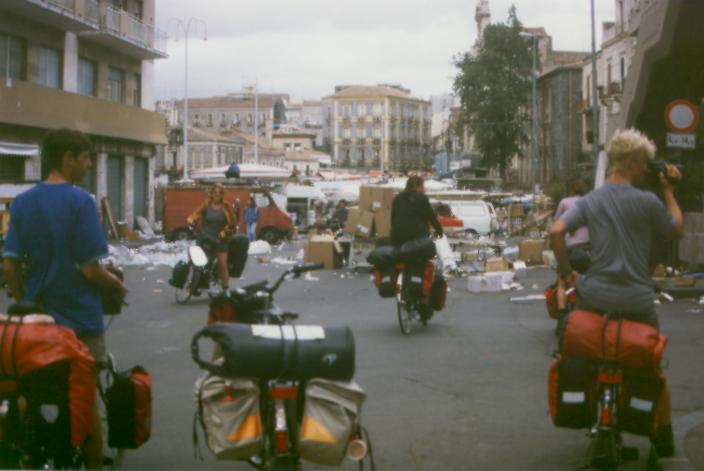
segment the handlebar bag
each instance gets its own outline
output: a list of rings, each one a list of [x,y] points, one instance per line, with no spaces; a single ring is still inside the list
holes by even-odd
[[[185,283],[188,274],[189,266],[188,262],[184,261],[180,261],[173,267],[171,278],[167,281],[170,285],[178,289],[182,289]]]
[[[3,316],[0,320],[0,377],[17,380],[18,388],[28,397],[41,392],[47,381],[36,383],[29,379],[36,373],[40,377],[44,376],[38,372],[66,368],[66,381],[56,380],[48,380],[52,385],[61,384],[66,386],[70,419],[70,430],[67,441],[75,448],[81,446],[86,439],[90,430],[96,383],[94,373],[95,362],[86,345],[79,340],[71,329],[41,320],[47,316]],[[37,318],[37,323],[32,323],[32,317]],[[67,367],[59,367],[60,362]],[[54,322],[49,317],[48,322]]]
[[[312,462],[330,466],[339,466],[345,456],[349,443],[356,435],[358,431],[362,404],[367,396],[357,383],[313,379],[306,384],[304,412],[299,435],[299,447],[301,458]]]
[[[626,367],[642,368],[659,366],[667,341],[667,337],[663,335],[655,328],[647,324],[626,320],[606,320],[601,314],[576,309],[569,314],[561,343],[561,355],[566,356],[577,356],[597,360],[617,362]]]
[[[134,449],[138,448],[149,440],[151,434],[152,416],[152,377],[142,366],[136,366],[129,370],[116,373],[112,379],[112,383],[105,392],[108,427],[108,443],[110,447],[122,449]]]
[[[554,425],[560,427],[581,429],[591,427],[595,420],[596,386],[596,369],[593,363],[586,359],[575,357],[563,357],[553,361],[549,373],[548,388],[549,410]]]
[[[195,391],[196,413],[193,434],[196,447],[198,436],[195,426],[199,424],[205,437],[207,446],[219,460],[245,460],[259,453],[263,446],[263,436],[260,409],[260,390],[255,381],[248,379],[230,379],[210,374],[206,374],[195,382]]]
[[[203,329],[194,336],[191,345],[193,359],[200,367],[218,375],[236,378],[270,378],[302,380],[314,378],[348,381],[353,377],[355,369],[355,351],[354,340],[351,330],[347,327],[297,326],[289,325],[253,325],[221,323],[216,323]],[[222,365],[206,362],[199,357],[198,341],[201,337],[210,338],[221,347],[224,360]]]

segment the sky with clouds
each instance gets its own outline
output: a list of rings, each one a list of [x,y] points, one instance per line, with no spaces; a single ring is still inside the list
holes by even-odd
[[[169,35],[167,50],[169,58],[155,61],[155,95],[157,99],[182,98],[184,93],[184,33],[177,20],[187,23],[190,18],[202,20],[207,26],[207,40],[203,41],[204,31],[199,21],[190,22],[188,46],[189,97],[220,95],[235,92],[257,81],[261,92],[289,93],[293,97],[319,99],[332,93],[336,84],[399,83],[412,90],[413,94],[422,98],[451,91],[452,78],[456,73],[452,57],[469,49],[476,39],[475,8],[478,0],[259,0],[248,2],[236,0],[157,0],[157,27]],[[519,19],[528,27],[544,26],[553,39],[553,49],[584,51],[591,50],[590,0],[490,0],[492,22],[506,22],[510,6],[515,4]],[[597,42],[601,36],[601,22],[614,20],[614,0],[595,0]]]

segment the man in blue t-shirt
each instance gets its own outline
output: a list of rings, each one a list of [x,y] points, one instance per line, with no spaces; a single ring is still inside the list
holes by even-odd
[[[626,318],[658,327],[658,319],[654,307],[654,290],[649,268],[649,259],[653,239],[681,239],[684,233],[683,215],[674,196],[672,180],[682,179],[676,166],[666,164],[659,177],[664,203],[659,200],[654,193],[638,189],[634,185],[641,183],[646,173],[648,160],[654,158],[655,146],[647,137],[635,130],[618,131],[607,145],[608,175],[605,184],[577,201],[574,206],[558,218],[550,229],[551,242],[558,264],[559,277],[566,287],[577,286],[579,309],[622,314]],[[578,278],[570,265],[565,238],[566,234],[584,226],[588,227],[591,246],[591,263],[585,274]],[[668,396],[668,404],[663,404],[662,415],[658,415],[658,426],[651,439],[660,457],[672,456],[674,452]]]
[[[107,244],[99,221],[95,203],[88,193],[73,185],[82,181],[86,172],[91,166],[89,139],[80,132],[62,129],[48,132],[42,147],[42,157],[48,171],[48,178],[17,197],[11,206],[10,223],[3,254],[5,271],[12,296],[18,301],[34,301],[43,306],[54,318],[58,324],[71,328],[88,347],[97,360],[103,359],[105,350],[100,287],[113,291],[122,299],[127,290],[121,281],[97,262],[108,254]],[[93,420],[92,437],[85,448],[87,468],[99,468],[102,464],[102,441],[100,435],[100,423],[96,408]],[[26,282],[22,276],[21,264],[26,268]]]

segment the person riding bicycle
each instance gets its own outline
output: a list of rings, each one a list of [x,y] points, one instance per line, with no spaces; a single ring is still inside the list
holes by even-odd
[[[206,250],[210,257],[214,253],[217,258],[218,273],[222,289],[226,291],[229,287],[228,256],[228,241],[236,230],[237,220],[231,206],[224,201],[224,187],[217,182],[209,191],[209,199],[187,218],[187,224],[196,225],[206,246]]]
[[[648,160],[654,158],[655,146],[647,137],[638,131],[630,129],[617,132],[607,146],[608,174],[605,184],[577,201],[575,206],[559,217],[550,229],[550,237],[557,260],[559,275],[566,287],[576,286],[578,294],[577,308],[597,312],[622,314],[629,320],[646,323],[658,328],[658,319],[654,307],[654,289],[648,267],[652,244],[657,238],[680,239],[684,235],[683,215],[674,196],[671,180],[682,178],[679,171],[674,165],[666,164],[665,171],[658,175],[665,204],[653,193],[634,187],[642,182],[646,173]],[[591,263],[585,274],[578,279],[570,264],[565,238],[566,234],[584,225],[588,226],[591,246]],[[658,429],[651,438],[660,457],[672,456],[674,449],[668,400],[658,418]]]
[[[428,198],[425,194],[424,181],[422,177],[417,175],[412,175],[407,179],[405,190],[396,195],[392,203],[391,218],[391,241],[394,246],[399,247],[405,243],[421,238],[426,238],[430,236],[430,225],[435,231],[437,237],[443,236],[443,230],[431,206]],[[416,260],[412,263],[407,264],[407,273],[422,273],[428,258]],[[422,311],[420,315],[426,315]]]
[[[107,289],[122,301],[127,291],[121,280],[97,262],[109,254],[94,199],[85,191],[73,185],[81,182],[92,165],[90,155],[91,143],[88,137],[77,131],[60,129],[48,132],[42,146],[42,156],[48,175],[44,181],[17,196],[11,208],[11,221],[4,249],[4,268],[12,296],[17,301],[35,302],[47,310],[58,324],[71,328],[88,347],[94,358],[99,362],[106,358],[100,288]],[[91,423],[91,437],[84,447],[87,468],[102,468],[102,438],[100,418],[95,407]],[[26,283],[22,271],[23,263],[26,270]]]

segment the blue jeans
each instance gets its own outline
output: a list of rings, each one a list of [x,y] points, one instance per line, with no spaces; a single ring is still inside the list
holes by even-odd
[[[253,223],[249,223],[246,228],[247,230],[247,236],[250,242],[256,241],[256,231],[257,223],[255,222]]]

